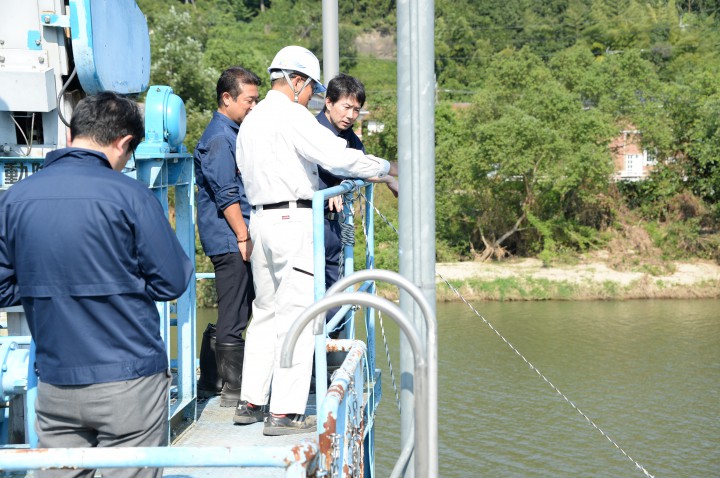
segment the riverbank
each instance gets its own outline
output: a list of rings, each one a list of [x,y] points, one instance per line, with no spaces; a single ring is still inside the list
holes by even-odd
[[[447,283],[453,286],[467,300],[523,301],[542,300],[602,300],[720,298],[720,265],[709,261],[672,262],[637,264],[621,271],[596,258],[575,264],[546,267],[538,259],[513,259],[500,262],[465,262],[436,264],[436,293],[438,302],[460,300]],[[389,298],[397,298],[397,293],[390,289],[382,288],[381,294]]]

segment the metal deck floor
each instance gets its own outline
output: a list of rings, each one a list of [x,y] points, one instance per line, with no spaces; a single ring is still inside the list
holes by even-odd
[[[173,442],[172,446],[286,446],[290,447],[304,440],[315,438],[315,432],[288,436],[269,437],[263,435],[263,423],[258,423],[247,425],[235,425],[232,420],[234,413],[234,408],[220,408],[218,396],[207,400],[198,400],[197,421],[186,430]],[[256,467],[248,468],[165,468],[162,476],[170,478],[203,478],[207,477],[240,478],[250,477],[254,478],[281,477],[285,476],[285,470],[281,468]],[[315,395],[310,395],[306,414],[315,415]]]

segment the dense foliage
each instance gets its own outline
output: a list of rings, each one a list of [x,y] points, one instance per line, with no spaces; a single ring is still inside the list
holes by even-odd
[[[648,1],[622,0],[436,0],[435,61],[437,84],[436,133],[438,255],[445,260],[476,256],[535,255],[548,259],[606,246],[614,234],[630,222],[640,222],[666,257],[696,256],[719,259],[720,167],[720,0]],[[301,44],[322,55],[320,0],[139,0],[150,26],[153,59],[152,82],[171,85],[186,101],[189,113],[189,148],[195,143],[215,107],[214,86],[220,70],[239,63],[263,75],[276,50],[287,44]],[[365,137],[368,150],[391,159],[396,158],[396,62],[359,49],[357,39],[370,33],[395,34],[395,2],[391,0],[340,1],[341,69],[362,78],[368,90],[367,110],[386,126],[383,133]],[[629,125],[642,132],[643,147],[658,160],[650,180],[632,183],[614,183],[610,141]]]

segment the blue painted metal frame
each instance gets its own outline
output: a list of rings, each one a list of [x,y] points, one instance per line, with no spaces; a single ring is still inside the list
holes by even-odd
[[[364,441],[367,422],[363,405],[365,378],[363,362],[366,352],[366,344],[358,340],[330,340],[331,351],[347,351],[348,354],[341,367],[336,373],[318,414],[318,418],[323,417],[324,426],[318,430],[321,458],[320,468],[331,476],[335,476],[332,470],[348,470],[343,475],[354,476],[352,471],[364,461],[366,450],[358,450]],[[356,441],[348,440],[348,428],[357,434]],[[352,432],[349,438],[353,438]]]
[[[174,189],[175,212],[175,229],[177,237],[185,252],[195,266],[194,180],[193,159],[189,153],[159,153],[149,146],[139,148],[135,155],[135,171],[131,174],[150,188],[163,206],[165,213],[169,216],[170,189]],[[161,332],[167,346],[169,360],[177,366],[177,383],[174,387],[170,407],[170,419],[182,413],[183,420],[194,421],[196,417],[196,345],[195,341],[196,317],[196,295],[194,281],[187,290],[175,303],[157,303],[161,319]],[[171,327],[176,325],[177,355],[175,361],[170,357]]]
[[[150,48],[148,27],[144,16],[134,0],[95,1],[91,0],[69,0],[70,24],[72,48],[79,81],[87,94],[95,94],[105,91],[112,91],[122,94],[139,94],[148,89],[150,75]],[[56,19],[47,14],[42,14],[40,19],[42,23],[51,26],[62,26]]]
[[[3,471],[14,471],[35,470],[43,468],[88,468],[173,467],[277,467],[286,469],[286,478],[304,478],[315,475],[317,450],[317,445],[309,440],[292,447],[261,447],[253,446],[231,447],[125,447],[103,448],[66,448],[23,450],[12,449],[0,450],[0,461]]]
[[[374,269],[374,218],[373,209],[374,185],[360,180],[347,180],[336,186],[318,191],[314,194],[312,204],[313,214],[314,279],[315,301],[325,296],[325,275],[324,204],[327,198],[351,192],[360,188],[364,188],[366,214],[364,227],[366,231],[366,269]],[[374,422],[374,416],[381,400],[381,377],[380,370],[376,369],[375,311],[366,307],[364,314],[367,337],[367,364],[369,389],[367,406],[364,410],[364,420],[366,424]],[[327,361],[326,357],[327,331],[336,326],[350,309],[350,306],[343,306],[340,310],[325,326],[324,333],[315,338],[316,408],[320,411],[327,391]],[[374,428],[370,426],[366,428],[364,449],[365,455],[365,465],[364,476],[371,478],[375,476],[374,467]],[[354,271],[354,246],[346,245],[343,249],[344,265],[343,276],[351,275]],[[349,202],[344,201],[345,223],[354,224]],[[376,289],[374,282],[361,285],[360,290],[374,294]],[[327,417],[318,414],[318,431],[324,430]],[[350,330],[351,334],[348,338],[354,339],[354,325]]]
[[[29,410],[28,405],[34,404],[34,393],[32,403],[28,399],[26,391],[30,389],[28,382],[34,363],[34,347],[30,347],[32,341],[30,336],[8,336],[0,338],[0,382],[3,402],[7,402],[20,395],[25,395],[24,405],[25,411]],[[9,443],[9,431],[10,407],[4,407],[3,412],[0,416],[0,443]],[[33,426],[26,426],[26,432],[31,434],[31,438],[36,437]],[[30,425],[35,422],[26,421]]]

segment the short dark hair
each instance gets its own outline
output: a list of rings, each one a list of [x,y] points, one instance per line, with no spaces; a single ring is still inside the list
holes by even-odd
[[[262,83],[260,79],[254,72],[238,66],[234,66],[227,69],[222,73],[217,83],[216,90],[216,94],[218,107],[222,106],[221,102],[223,93],[227,92],[235,101],[242,90],[239,85],[254,85],[258,86]]]
[[[91,139],[100,146],[107,146],[117,139],[131,134],[130,148],[133,152],[144,137],[144,121],[136,102],[112,92],[104,92],[96,95],[86,97],[78,103],[73,112],[70,123],[71,138],[85,137]]]
[[[327,88],[326,99],[329,99],[333,104],[345,97],[353,97],[360,103],[360,107],[364,105],[366,98],[364,85],[356,78],[341,72],[328,83]]]

